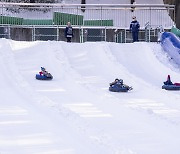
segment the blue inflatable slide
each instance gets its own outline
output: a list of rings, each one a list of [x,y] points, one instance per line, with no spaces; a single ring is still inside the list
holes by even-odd
[[[174,62],[180,66],[180,38],[173,33],[171,32],[164,32],[161,37],[161,45],[164,51],[167,52],[174,61]]]
[[[179,37],[173,33],[171,32],[164,32],[161,37],[161,45],[164,51],[168,53],[170,57],[174,60],[174,62],[180,66],[180,37]],[[176,83],[166,84],[164,81],[164,86],[163,84],[162,89],[171,90],[180,90],[180,83]]]

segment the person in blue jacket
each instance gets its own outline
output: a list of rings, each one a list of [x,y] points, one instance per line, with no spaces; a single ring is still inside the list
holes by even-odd
[[[71,42],[71,38],[73,37],[73,29],[70,22],[68,22],[66,27],[65,30],[65,36],[67,40],[67,42]]]
[[[133,42],[138,42],[139,40],[138,41],[138,36],[140,25],[138,21],[137,21],[135,16],[132,17],[133,20],[130,24],[130,31],[132,34]]]

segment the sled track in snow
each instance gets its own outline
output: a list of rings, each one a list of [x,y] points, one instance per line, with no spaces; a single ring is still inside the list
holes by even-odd
[[[44,51],[36,51],[36,46],[41,46],[40,42],[22,54],[27,54],[23,63],[21,60],[20,69],[24,70],[24,79],[29,83],[33,82],[33,87],[36,91],[41,92],[54,91],[61,92],[65,91],[73,93],[76,91],[87,91],[88,98],[91,92],[92,97],[100,97],[97,95],[108,95],[108,97],[112,97],[119,102],[123,99],[125,105],[144,109],[164,116],[168,116],[166,112],[167,111],[172,99],[176,100],[179,96],[178,93],[170,93],[170,101],[168,100],[169,96],[165,91],[161,90],[162,83],[166,78],[167,74],[171,74],[174,80],[178,79],[179,75],[160,62],[158,60],[151,48],[147,43],[123,44],[99,43],[86,43],[82,46],[79,44],[67,44],[64,42],[59,43],[55,42],[49,42],[48,43],[42,42]],[[134,87],[133,91],[129,93],[130,98],[126,99],[126,94],[113,94],[108,91],[108,84],[116,78],[120,78],[124,79],[124,82]],[[55,78],[53,82],[45,83],[39,83],[31,77],[35,74],[35,69],[37,70],[37,74],[40,66],[45,66],[50,71],[54,73]],[[156,98],[153,98],[153,94],[158,92],[163,97],[161,98],[168,97],[164,99],[156,101]],[[170,118],[173,113],[179,112],[177,108],[171,109],[169,107]],[[30,66],[28,63],[31,58],[35,60],[34,66]],[[145,91],[147,97],[141,98],[140,94]],[[72,83],[72,87],[66,87],[70,81]],[[138,96],[134,95],[139,92]],[[54,98],[47,97],[52,100]],[[32,75],[30,77],[28,72]]]
[[[20,90],[16,98],[27,97],[30,104],[32,101],[35,106],[46,108],[56,113],[70,125],[74,131],[74,129],[79,133],[81,137],[86,136],[92,136],[87,138],[96,144],[100,153],[104,150],[117,152],[121,152],[125,149],[119,149],[114,145],[115,141],[110,138],[115,135],[108,129],[102,131],[102,127],[106,127],[109,122],[113,127],[119,123],[124,121],[118,118],[122,115],[136,119],[140,118],[145,124],[147,119],[153,127],[154,123],[150,118],[157,118],[160,123],[166,123],[180,126],[180,107],[179,103],[180,97],[179,92],[168,92],[161,89],[161,87],[168,74],[171,74],[173,81],[178,81],[180,75],[178,71],[173,70],[169,63],[163,63],[158,60],[158,54],[168,61],[168,59],[165,54],[161,53],[160,45],[156,44],[141,43],[127,44],[120,44],[100,42],[94,43],[86,43],[82,44],[76,43],[67,44],[66,42],[18,42],[7,40],[1,40],[0,44],[5,44],[1,49],[2,60],[1,69],[8,79],[4,81],[3,88],[11,86],[15,90]],[[133,87],[133,90],[127,93],[112,93],[108,91],[108,85],[116,78],[123,78],[125,83]],[[42,65],[55,77],[52,81],[41,81],[35,80],[35,75],[39,70]],[[9,78],[9,71],[15,78]],[[99,145],[107,147],[102,150]],[[104,124],[100,119],[105,119]],[[146,119],[142,119],[139,117],[146,117]],[[95,151],[91,150],[90,153]],[[142,128],[145,133],[146,131]]]
[[[31,84],[36,91],[43,93],[54,91],[53,97],[47,96],[48,98],[56,103],[60,99],[65,96],[69,97],[68,94],[73,98],[74,93],[81,91],[85,92],[87,96],[96,97],[108,95],[105,97],[113,97],[118,102],[125,102],[124,105],[143,110],[148,110],[148,112],[157,114],[160,116],[171,117],[175,112],[175,116],[179,112],[176,107],[171,109],[172,99],[176,100],[180,96],[173,93],[167,96],[167,93],[160,88],[168,73],[172,75],[174,80],[180,75],[172,71],[166,66],[159,61],[152,50],[151,46],[146,43],[123,44],[103,43],[86,43],[82,45],[80,44],[67,44],[64,42],[47,42],[49,43],[42,42],[43,46],[39,43],[32,47],[22,54],[27,54],[28,56],[24,58],[24,62],[20,61],[23,65],[22,72],[25,70],[25,74],[24,79],[28,78],[27,82]],[[134,90],[128,94],[113,94],[108,91],[108,84],[116,78],[122,78],[126,84],[133,86]],[[48,70],[52,72],[55,78],[54,81],[48,83],[33,81],[32,76],[37,73],[40,66],[45,66]],[[153,98],[155,93],[159,93],[163,99],[159,101],[159,98]],[[85,98],[78,93],[78,101]],[[33,67],[31,61],[29,64],[29,59],[33,59],[35,61]],[[38,46],[44,48],[40,51],[37,51]],[[169,109],[169,115],[165,112]],[[109,115],[108,113],[104,113],[101,115]],[[63,94],[62,96],[58,94],[58,92]],[[127,100],[127,95],[131,95]],[[72,85],[68,88],[70,82]],[[57,101],[53,99],[57,97]],[[143,94],[141,98],[141,93],[146,93]],[[27,73],[30,72],[31,76]],[[66,99],[65,102],[70,100]],[[20,65],[19,64],[21,70],[21,64]]]

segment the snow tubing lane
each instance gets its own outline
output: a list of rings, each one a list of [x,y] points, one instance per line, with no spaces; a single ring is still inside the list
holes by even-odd
[[[174,60],[179,66],[180,64],[180,38],[173,33],[169,32],[164,32],[161,37],[161,45],[165,52],[167,52]]]

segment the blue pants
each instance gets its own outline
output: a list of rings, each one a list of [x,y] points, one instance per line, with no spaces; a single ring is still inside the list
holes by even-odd
[[[133,42],[138,42],[139,41],[138,38],[138,32],[132,32]]]

